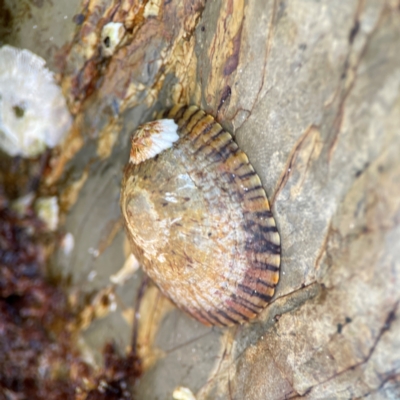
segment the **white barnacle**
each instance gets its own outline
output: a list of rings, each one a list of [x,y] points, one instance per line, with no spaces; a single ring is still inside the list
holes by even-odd
[[[60,88],[56,83],[52,72],[45,67],[45,60],[29,51],[16,48],[6,45],[0,48],[0,147],[7,153],[12,156],[20,155],[26,157],[35,157],[44,151],[46,147],[52,148],[61,142],[71,125],[71,117]]]
[[[172,145],[180,138],[177,132],[178,126],[172,119],[162,119],[156,121],[150,122],[140,126],[136,131],[132,138],[132,144],[130,156],[130,162],[134,164],[138,164],[146,160],[154,157],[164,151],[172,147]]]
[[[119,22],[108,22],[103,28],[101,32],[101,36],[102,54],[106,57],[111,57],[117,47],[125,34],[125,29],[123,23]]]

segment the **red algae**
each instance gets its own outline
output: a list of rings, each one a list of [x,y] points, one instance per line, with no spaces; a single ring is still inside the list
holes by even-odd
[[[24,217],[7,208],[8,202],[3,196],[0,200],[0,399],[121,399],[133,399],[130,387],[140,372],[140,362],[133,353],[125,357],[118,356],[113,345],[109,343],[104,350],[104,367],[97,372],[83,361],[74,345],[73,323],[75,315],[70,309],[65,295],[61,288],[47,281],[45,277],[45,252],[41,237],[45,236],[43,223],[29,210]]]

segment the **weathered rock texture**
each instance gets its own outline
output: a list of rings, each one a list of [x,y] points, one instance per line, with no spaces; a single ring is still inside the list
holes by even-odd
[[[92,294],[92,303],[84,309],[82,340],[86,352],[95,357],[105,340],[114,339],[123,349],[130,344],[132,308],[141,276],[139,271],[122,286],[112,286],[109,279],[123,264],[128,253],[123,248],[124,236],[119,211],[119,191],[122,168],[129,156],[129,135],[138,124],[151,119],[153,112],[178,102],[197,104],[216,117],[231,132],[250,159],[261,178],[272,203],[282,242],[282,273],[274,301],[254,323],[228,329],[206,328],[176,309],[153,288],[147,289],[140,306],[139,348],[147,370],[135,390],[142,399],[170,399],[175,386],[187,386],[201,399],[359,398],[400,398],[400,165],[400,4],[398,0],[298,1],[216,1],[194,0],[151,2],[91,0],[82,5],[83,22],[64,57],[62,86],[76,117],[71,137],[54,161],[55,168],[46,182],[58,185],[65,215],[65,231],[73,234],[76,244],[71,254],[56,254],[54,267],[71,278],[71,292],[76,300],[80,293]],[[125,24],[126,32],[120,46],[110,58],[102,57],[100,39],[102,26],[111,20]],[[99,311],[96,302],[107,305],[106,298],[114,305]]]

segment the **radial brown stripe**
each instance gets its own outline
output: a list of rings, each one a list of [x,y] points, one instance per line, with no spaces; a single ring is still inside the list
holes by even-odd
[[[235,324],[239,322],[240,320],[231,316],[226,312],[220,309],[216,311],[218,312],[217,313],[223,317],[226,320],[230,323],[234,323]]]
[[[246,200],[252,202],[257,202],[259,200],[265,200],[265,197],[262,195],[257,195],[259,196],[247,197]],[[260,206],[261,208],[261,205]]]
[[[253,264],[253,268],[256,269],[264,270],[273,272],[277,272],[279,271],[279,267],[275,266],[277,265],[270,264],[266,262],[258,261],[254,261]]]
[[[230,305],[228,305],[228,308],[227,308],[230,313],[231,314],[235,314],[240,317],[238,320],[244,320],[248,321],[249,319],[249,317],[243,313],[241,312],[236,308]]]
[[[230,301],[245,308],[249,310],[253,313],[255,314],[259,313],[263,306],[259,304],[251,302],[251,301],[244,297],[240,297],[235,293],[231,295]],[[228,304],[230,304],[229,301]]]
[[[235,173],[239,176],[244,176],[248,173],[253,171],[251,164],[247,163],[244,163],[239,167],[235,169]]]
[[[249,170],[251,171],[241,175],[239,173],[238,177],[242,180],[246,180],[251,178],[255,176],[257,176],[254,170]]]
[[[213,133],[215,128],[214,124],[210,123],[207,123],[207,121],[204,122],[204,127],[200,132],[196,132],[196,136],[192,139],[193,141],[193,146],[195,147],[197,146],[196,142],[204,137],[204,136],[209,134],[210,132]]]
[[[276,284],[269,278],[273,273],[252,268],[248,269],[242,284],[249,287],[254,288],[258,291],[265,293],[269,295],[273,294]]]
[[[213,320],[215,321],[217,325],[225,326],[229,326],[231,324],[224,321],[219,317],[214,314],[214,312],[210,311],[208,311],[207,315]],[[217,312],[218,310],[214,311]]]
[[[234,310],[239,314],[237,315],[242,315],[244,320],[249,320],[259,313],[260,309],[255,308],[257,307],[252,307],[244,302],[243,299],[238,299],[237,297],[235,298],[231,298],[231,299],[227,301],[227,305],[228,309],[233,310]]]
[[[188,107],[182,107],[181,110],[175,110],[172,112],[176,113],[175,121],[177,124],[181,133],[185,132],[187,125],[192,119],[195,115],[199,116],[204,115],[204,112],[203,112],[196,107],[192,106]],[[183,110],[183,115],[182,113]]]
[[[222,155],[222,150],[224,146],[228,145],[231,140],[231,136],[226,132],[224,130],[224,132],[220,134],[212,141],[208,143],[207,144],[205,140],[203,137],[201,145],[196,149],[197,152],[202,151],[207,155],[213,151],[216,151]],[[218,129],[218,127],[215,128]]]
[[[260,193],[265,194],[264,188],[260,185],[259,185],[252,187],[248,189],[247,193],[249,193],[261,191]]]
[[[209,145],[211,141],[212,141],[218,138],[219,136],[224,134],[225,132],[223,128],[218,124],[214,124],[213,127],[213,129],[208,132],[207,135],[204,136],[203,141],[205,145]]]
[[[215,124],[212,117],[208,115],[204,115],[199,119],[191,126],[189,125],[191,122],[187,125],[187,128],[190,129],[186,136],[192,140],[192,143],[194,146],[196,139],[202,139],[204,135],[212,129]],[[192,118],[196,117],[197,120],[197,114]]]
[[[257,289],[250,286],[247,286],[243,284],[239,284],[238,287],[239,291],[243,292],[244,294],[244,298],[255,298],[263,301],[267,303],[271,300],[272,296],[262,293],[258,292]]]
[[[243,202],[244,207],[247,211],[254,212],[256,212],[265,209],[270,206],[265,196],[265,194],[260,194],[256,196],[251,196],[247,195],[247,192],[244,192],[244,197],[243,195],[244,204]]]
[[[240,171],[244,168],[245,168],[249,165],[248,161],[247,156],[243,157],[242,155],[242,162],[235,167],[234,169],[235,173],[240,174]]]
[[[190,314],[204,324],[210,326],[215,325],[215,322],[207,316],[207,314],[201,311],[197,310],[196,312],[188,313]]]
[[[243,281],[243,285],[248,287],[255,288],[255,290],[268,295],[273,295],[276,285],[275,283],[271,281],[269,276],[270,272],[266,271],[262,271],[255,269],[249,269]]]
[[[181,130],[183,135],[187,135],[191,133],[193,129],[203,118],[206,114],[203,110],[199,110],[192,114],[191,114],[190,118],[186,120],[186,123],[182,126]],[[190,109],[190,108],[184,113],[184,117],[182,120],[184,119],[186,114]]]
[[[264,233],[269,233],[273,232],[274,233],[278,233],[278,230],[276,226],[274,225],[264,226],[259,224],[259,229]]]
[[[234,154],[233,154],[227,159],[225,163],[225,167],[230,170],[237,175],[237,170],[248,164],[248,160],[246,155],[242,152],[241,151]]]
[[[160,116],[159,118],[170,118],[175,120],[176,121],[180,120],[182,117],[187,108],[187,106],[175,105],[177,106],[175,106],[169,110],[164,111]]]
[[[252,198],[256,196],[260,196],[264,198],[266,198],[264,189],[259,185],[258,184],[246,189],[245,193],[246,197]]]
[[[217,149],[219,152],[223,157],[226,160],[239,151],[239,149],[236,143],[230,138],[227,143],[225,143],[220,147]]]
[[[203,136],[199,142],[195,147],[195,154],[205,150],[207,147],[211,147],[211,141],[217,140],[220,136],[225,134],[225,132],[221,127],[216,124],[209,130],[208,134]],[[215,149],[215,146],[211,148]],[[200,138],[200,136],[197,137]]]

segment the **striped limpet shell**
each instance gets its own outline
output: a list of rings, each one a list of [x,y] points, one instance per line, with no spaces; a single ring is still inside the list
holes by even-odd
[[[144,270],[164,294],[179,307],[206,325],[228,326],[247,321],[256,316],[272,298],[279,278],[280,254],[280,238],[265,191],[247,156],[214,118],[195,106],[176,106],[164,114],[164,119],[141,125],[133,135],[130,160],[125,169],[121,194],[121,206],[132,251],[142,265]]]

